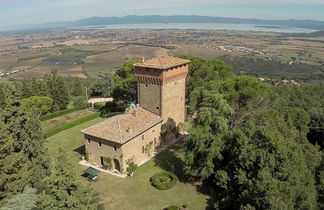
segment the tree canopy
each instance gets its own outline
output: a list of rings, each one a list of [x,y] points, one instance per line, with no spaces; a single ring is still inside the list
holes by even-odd
[[[137,85],[134,71],[135,69],[133,65],[138,61],[129,61],[125,63],[124,62],[123,66],[116,70],[115,74],[113,78],[115,85],[115,87],[113,91],[113,96],[114,100],[119,101],[125,102],[136,101],[137,87]]]
[[[22,105],[26,110],[27,112],[36,114],[38,118],[43,114],[48,112],[51,110],[53,102],[53,101],[54,100],[47,96],[32,96],[32,97],[20,100]]]
[[[55,165],[52,175],[45,179],[45,187],[40,195],[37,207],[37,209],[97,209],[98,203],[98,195],[93,192],[90,186],[84,185],[80,180],[76,178],[78,174],[72,164],[69,160],[65,151],[61,148],[59,148],[56,158]]]
[[[318,196],[320,191],[316,191],[316,186],[323,186],[316,184],[321,180],[322,173],[316,173],[321,162],[321,153],[318,148],[310,143],[307,138],[308,126],[311,121],[309,114],[305,111],[297,107],[291,107],[282,102],[271,86],[263,83],[253,78],[245,76],[234,76],[226,71],[225,77],[216,76],[209,80],[199,82],[201,75],[196,75],[191,72],[191,88],[189,105],[193,116],[193,126],[190,130],[190,135],[184,139],[185,153],[185,171],[189,177],[203,181],[216,190],[214,207],[220,209],[316,209]],[[199,72],[206,72],[210,75],[219,75],[220,68],[208,68]],[[199,64],[200,58],[194,58],[194,68],[204,68],[205,61]]]
[[[6,87],[7,93],[4,102],[4,108],[1,110],[0,119],[1,138],[0,143],[0,154],[2,157],[0,160],[1,171],[0,169],[0,204],[4,199],[9,198],[18,193],[23,191],[24,187],[28,185],[38,188],[42,187],[42,179],[49,174],[49,161],[47,152],[44,146],[45,141],[40,126],[39,121],[32,115],[27,115],[20,102],[18,92],[14,85],[8,83]]]

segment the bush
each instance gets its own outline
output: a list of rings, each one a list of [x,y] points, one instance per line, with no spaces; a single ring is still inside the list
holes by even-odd
[[[93,106],[95,110],[100,111],[105,105],[105,103],[101,103],[97,102],[99,103],[94,103],[94,106]]]
[[[88,161],[89,161],[89,152],[86,150],[85,149],[84,156],[85,160]]]
[[[83,97],[81,96],[75,96],[77,97],[72,97],[73,105],[74,107],[81,108],[87,108],[88,106],[87,100]]]
[[[70,113],[84,109],[84,107],[74,107],[76,108],[67,109],[60,111],[49,114],[44,116],[40,118],[41,121],[45,121],[51,119],[65,115]]]
[[[100,108],[100,112],[104,113],[117,112],[124,112],[125,108],[125,107],[118,105],[114,102],[107,102],[105,105]]]
[[[95,113],[80,119],[72,122],[70,123],[65,124],[54,129],[45,133],[44,136],[47,138],[51,136],[55,135],[63,131],[71,128],[86,122],[96,118],[100,116],[100,113]]]
[[[103,166],[104,169],[109,169],[110,170],[112,166],[112,159],[109,157],[103,157],[103,163],[104,161]]]
[[[166,190],[172,188],[176,184],[178,180],[176,176],[174,174],[167,172],[161,172],[156,174],[150,178],[150,181],[153,186],[160,190]]]
[[[127,170],[128,174],[132,174],[137,168],[138,166],[132,161],[130,161],[126,164],[128,164],[128,166],[126,170]]]

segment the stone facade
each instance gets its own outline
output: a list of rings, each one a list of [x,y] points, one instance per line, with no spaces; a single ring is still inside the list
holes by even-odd
[[[159,123],[140,134],[134,138],[123,144],[119,144],[114,142],[109,141],[85,134],[84,137],[84,144],[88,153],[89,157],[88,161],[94,165],[101,166],[102,168],[103,164],[104,158],[111,158],[111,165],[110,170],[116,170],[126,174],[127,164],[130,160],[131,161],[136,164],[141,164],[142,161],[149,158],[161,145],[160,135],[161,129],[161,123]]]
[[[159,115],[164,119],[164,123],[170,122],[170,120],[174,122],[175,126],[177,126],[185,121],[185,88],[186,78],[188,71],[188,64],[183,64],[183,65],[164,70],[165,69],[156,69],[140,67],[136,68],[136,76],[138,83],[138,102],[143,108],[148,110]]]
[[[188,65],[189,61],[182,59],[171,57],[163,57],[161,58],[155,58],[141,63],[135,64],[135,73],[138,85],[138,101],[139,105],[131,106],[124,114],[116,116],[83,130],[85,147],[88,154],[88,161],[93,164],[99,166],[108,165],[104,162],[109,158],[110,162],[109,166],[111,170],[116,170],[125,174],[129,161],[139,165],[146,161],[162,146],[168,143],[168,140],[175,138],[174,131],[179,125],[185,121],[185,88],[186,78],[188,71]]]
[[[124,144],[121,148],[123,155],[123,164],[126,165],[128,161],[132,161],[136,164],[138,165],[148,158],[153,155],[153,153],[159,149],[161,145],[160,135],[161,129],[161,122],[133,139]]]

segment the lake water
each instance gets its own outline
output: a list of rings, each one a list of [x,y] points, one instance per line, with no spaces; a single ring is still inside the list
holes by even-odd
[[[228,30],[251,31],[273,32],[290,33],[307,33],[316,32],[317,30],[301,28],[274,26],[272,27],[268,25],[264,27],[260,25],[248,24],[238,24],[216,23],[170,23],[164,24],[161,23],[157,24],[124,24],[110,25],[98,26],[95,28],[108,29],[196,29],[219,30]],[[91,28],[90,26],[86,28]]]

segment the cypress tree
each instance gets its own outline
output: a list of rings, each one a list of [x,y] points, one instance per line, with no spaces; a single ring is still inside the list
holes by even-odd
[[[94,193],[90,187],[85,185],[78,179],[78,175],[75,169],[72,164],[69,160],[65,151],[60,147],[55,161],[56,164],[53,172],[51,176],[45,179],[46,186],[45,190],[41,193],[39,202],[38,203],[38,209],[97,209],[98,205],[98,195]]]
[[[48,174],[49,163],[44,145],[44,139],[39,122],[33,115],[27,115],[20,103],[18,91],[12,84],[8,84],[6,88],[5,105],[2,111],[1,120],[3,132],[0,133],[5,136],[0,139],[8,143],[1,145],[1,150],[5,151],[1,154],[6,154],[3,160],[1,157],[2,164],[1,173],[5,173],[0,177],[1,181],[0,197],[3,199],[10,197],[22,191],[26,185],[31,185],[40,188],[43,177]]]
[[[73,82],[73,86],[72,95],[75,96],[81,96],[83,95],[83,91],[81,82],[79,78],[75,78]]]
[[[28,182],[29,176],[29,165],[24,161],[26,161],[22,153],[18,151],[18,153],[14,151],[14,143],[13,138],[9,135],[7,126],[0,120],[0,166],[1,170],[0,171],[0,207],[4,203],[4,199],[12,196],[23,190],[24,185]]]
[[[63,77],[58,75],[56,72],[53,72],[49,78],[48,77],[47,83],[49,91],[50,96],[53,100],[53,102],[52,111],[56,111],[66,109],[70,101],[67,89],[65,85]]]

